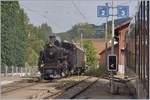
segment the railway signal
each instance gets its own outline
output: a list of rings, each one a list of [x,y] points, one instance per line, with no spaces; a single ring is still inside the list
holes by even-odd
[[[108,56],[108,71],[117,71],[117,57],[114,53],[112,56],[112,54]]]

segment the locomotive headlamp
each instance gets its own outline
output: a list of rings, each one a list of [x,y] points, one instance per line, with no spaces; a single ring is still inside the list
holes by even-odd
[[[50,51],[50,55],[53,55],[52,51],[51,53]]]
[[[50,47],[52,47],[52,44],[49,44]]]

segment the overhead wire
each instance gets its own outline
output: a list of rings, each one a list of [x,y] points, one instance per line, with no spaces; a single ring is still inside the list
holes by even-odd
[[[86,22],[88,22],[86,17],[85,16],[81,11],[74,1],[72,1],[72,3],[74,7],[79,13]]]
[[[51,23],[55,26],[61,28],[59,25],[54,22],[50,21],[48,17],[40,13],[43,12],[43,11],[34,10],[24,6],[25,5],[22,5],[23,7],[27,9],[27,10],[35,13],[42,16],[43,17],[47,20],[51,22],[49,23]],[[44,11],[44,13],[48,13],[48,11]]]
[[[87,18],[86,17],[83,12],[83,14],[79,7],[77,5],[73,0],[71,1],[73,6],[80,15],[84,19],[85,22],[88,22]],[[24,6],[24,8],[26,8],[29,11],[39,14],[39,15],[43,16],[44,18],[49,21],[48,17],[42,14],[40,14],[41,12],[43,12],[43,11],[34,10],[26,7],[24,5],[21,5]],[[59,28],[62,28],[60,26],[53,22],[52,24],[54,24],[55,26],[58,26]],[[48,13],[48,11],[44,11],[44,13]],[[39,13],[40,12],[40,13]]]

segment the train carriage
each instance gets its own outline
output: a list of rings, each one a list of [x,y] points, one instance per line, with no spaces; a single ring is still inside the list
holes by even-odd
[[[85,70],[85,53],[83,49],[78,46],[74,43],[71,43],[67,41],[63,42],[63,44],[68,44],[68,46],[62,46],[66,49],[69,50],[68,62],[71,62],[69,63],[70,69],[71,70],[73,74],[80,74],[84,72]]]
[[[74,58],[75,64],[74,62],[75,73],[80,74],[84,72],[85,70],[85,55],[84,57],[85,53],[83,49],[78,47],[79,46],[76,46],[74,56],[75,54]]]

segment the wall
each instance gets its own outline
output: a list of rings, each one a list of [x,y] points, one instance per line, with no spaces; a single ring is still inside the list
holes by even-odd
[[[105,54],[105,50],[103,50],[100,54],[100,61],[99,59],[100,65],[105,65],[106,61]],[[114,49],[116,56],[117,54],[117,64],[119,60],[118,57],[119,52],[118,54],[119,50],[118,52],[119,48],[118,50],[118,45],[116,45],[114,46],[115,50]],[[111,54],[111,47],[109,47],[108,50],[108,54]]]

